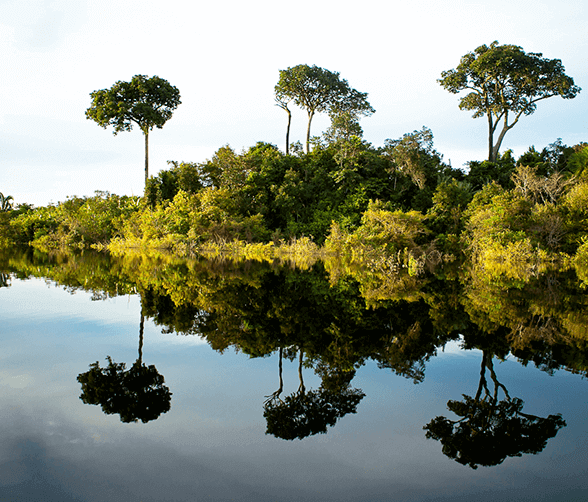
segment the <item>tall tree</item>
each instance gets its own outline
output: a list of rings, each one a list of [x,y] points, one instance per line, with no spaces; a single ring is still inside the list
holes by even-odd
[[[290,113],[287,107],[289,101],[306,110],[308,115],[308,121],[306,139],[306,152],[309,153],[311,123],[315,113],[328,112],[332,110],[351,111],[361,115],[369,115],[375,111],[367,101],[367,93],[362,93],[351,88],[345,79],[341,80],[338,72],[333,72],[315,65],[311,66],[302,64],[280,71],[279,80],[275,87],[275,94],[278,105],[289,113],[288,132],[290,124]]]
[[[531,115],[536,109],[536,102],[558,95],[565,99],[572,99],[582,90],[575,85],[573,79],[565,74],[561,60],[543,58],[541,53],[525,53],[521,47],[513,45],[500,45],[495,41],[489,46],[483,45],[463,56],[457,68],[442,72],[439,82],[449,92],[456,94],[466,89],[469,93],[460,99],[459,107],[463,110],[474,110],[473,118],[487,116],[489,133],[488,137],[489,161],[495,163],[502,142],[506,133],[514,126],[523,115]],[[502,125],[498,137],[493,139],[500,123]]]
[[[291,99],[284,95],[281,91],[276,90],[275,99],[277,107],[278,106],[287,112],[288,115],[288,119],[286,135],[286,155],[290,154],[289,153],[289,139],[291,123],[291,112],[288,106],[291,100]]]
[[[334,426],[339,419],[350,413],[356,413],[358,403],[366,396],[361,389],[351,389],[349,383],[355,372],[351,372],[350,378],[337,382],[337,378],[329,378],[331,385],[323,386],[317,391],[306,391],[302,375],[303,355],[302,348],[299,348],[299,362],[298,371],[300,383],[298,391],[281,400],[279,396],[283,388],[282,373],[282,348],[280,348],[280,388],[264,403],[264,414],[267,424],[266,433],[285,440],[302,439],[319,433],[326,434],[328,426]]]
[[[161,128],[171,117],[174,110],[181,104],[179,90],[168,82],[157,76],[149,77],[142,75],[135,75],[130,82],[118,81],[109,89],[98,90],[91,92],[92,104],[85,112],[87,118],[93,120],[104,129],[111,124],[114,128],[114,135],[121,131],[131,131],[134,123],[141,129],[145,138],[145,184],[148,180],[148,136],[153,127]]]

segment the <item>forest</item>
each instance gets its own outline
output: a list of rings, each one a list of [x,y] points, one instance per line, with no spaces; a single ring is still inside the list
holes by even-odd
[[[532,146],[517,159],[509,149],[498,153],[505,135],[521,118],[534,112],[538,101],[555,96],[570,100],[581,91],[566,74],[560,61],[544,59],[541,54],[525,53],[520,47],[493,42],[463,56],[458,67],[442,73],[438,83],[451,93],[469,92],[460,99],[459,108],[487,118],[489,130],[489,159],[469,161],[466,170],[453,168],[434,147],[432,131],[426,126],[376,147],[364,138],[359,119],[374,113],[365,93],[354,90],[338,73],[305,64],[282,70],[275,88],[275,104],[287,112],[286,149],[261,141],[239,153],[226,144],[205,162],[169,161],[169,168],[148,176],[148,134],[154,127],[161,128],[181,101],[178,90],[159,77],[134,76],[132,82],[118,82],[110,89],[91,92],[92,104],[85,115],[102,127],[113,126],[115,134],[138,125],[145,137],[145,191],[143,196],[120,196],[98,190],[94,196],[73,196],[57,204],[36,208],[23,203],[13,209],[10,196],[1,195],[0,243],[3,247],[24,244],[44,250],[96,248],[116,252],[133,249],[163,251],[182,256],[222,253],[271,259],[281,253],[336,254],[350,260],[378,260],[380,255],[416,274],[425,267],[469,259],[509,273],[520,269],[523,275],[548,263],[584,269],[588,263],[588,143],[566,146],[559,139],[539,151]],[[306,146],[289,140],[292,104],[308,112]],[[321,136],[311,136],[311,123],[315,113],[328,113],[332,123]]]

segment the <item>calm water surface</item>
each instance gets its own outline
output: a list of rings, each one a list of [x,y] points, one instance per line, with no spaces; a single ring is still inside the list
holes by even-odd
[[[316,336],[320,327],[316,317],[305,322],[293,316],[306,314],[316,298],[302,298],[307,292],[325,298],[335,286],[311,284],[290,274],[306,272],[268,270],[243,278],[233,274],[228,286],[219,287],[219,273],[197,283],[198,294],[190,298],[191,311],[179,298],[181,287],[155,286],[153,271],[135,284],[121,272],[102,289],[86,285],[94,280],[84,274],[51,280],[42,277],[57,274],[51,264],[5,263],[0,299],[0,500],[15,501],[330,501],[484,501],[509,500],[582,501],[588,499],[587,381],[584,377],[582,343],[573,344],[573,355],[549,371],[540,371],[532,361],[525,365],[511,353],[497,357],[503,350],[476,338],[478,348],[460,349],[468,340],[454,334],[437,345],[436,355],[425,350],[398,363],[398,356],[345,356],[337,367],[331,354],[350,351],[339,336],[337,353],[329,337],[322,352],[303,336]],[[460,420],[448,407],[448,401],[462,402],[464,394],[494,407],[520,398],[525,403],[520,416],[553,431],[542,439],[524,439],[535,434],[507,424],[513,447],[498,446],[498,439],[473,446],[488,451],[477,454],[478,465],[463,465],[445,452],[441,441],[426,437],[425,427],[440,416],[457,428]],[[83,402],[79,376],[88,373],[95,361],[104,370],[108,356],[128,372],[136,361],[164,377],[168,403],[145,405],[159,417],[142,422],[142,411],[126,410],[138,421],[122,422],[124,413]],[[322,414],[316,412],[308,427],[278,426],[271,435],[265,410],[283,410],[279,405],[301,396],[318,397],[320,410],[336,410],[336,425],[325,425],[326,433],[316,433]],[[356,315],[377,316],[381,308],[389,309],[380,318],[340,319],[341,326],[329,319],[323,332],[333,333],[349,323],[372,334],[370,340],[379,340],[380,332],[394,330],[394,315],[404,316],[408,307],[396,300],[368,309],[361,305]],[[242,299],[249,287],[253,291],[272,289],[273,311],[259,298]],[[251,338],[273,329],[281,332],[282,343],[261,349],[266,342]],[[416,323],[411,320],[393,342],[416,336]],[[333,395],[356,396],[347,410]],[[276,291],[291,291],[294,299],[276,302]],[[289,318],[298,328],[276,327],[276,319]],[[322,361],[330,361],[331,381],[318,369]],[[511,453],[494,461],[490,450],[501,448]],[[241,319],[233,325],[234,307],[242,300]],[[421,334],[440,326],[420,320]],[[335,287],[339,299],[355,284]],[[216,298],[214,317],[202,310]],[[344,394],[327,393],[327,382]],[[211,347],[222,342],[228,347],[222,352]],[[170,267],[159,266],[160,273],[170,275]],[[282,439],[288,432],[301,438]],[[248,355],[257,349],[259,358]],[[251,317],[258,306],[263,311]],[[303,366],[299,365],[302,346]]]

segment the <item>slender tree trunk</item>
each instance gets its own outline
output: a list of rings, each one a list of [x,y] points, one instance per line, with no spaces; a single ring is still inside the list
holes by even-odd
[[[144,130],[145,142],[145,187],[147,186],[148,178],[149,178],[148,169],[148,130]]]
[[[142,313],[140,318],[139,335],[139,349],[138,351],[139,355],[139,359],[140,365],[142,362],[142,358],[143,354],[142,351],[143,345],[144,325],[144,316]]]
[[[481,365],[480,375],[480,379],[478,388],[475,398],[475,402],[480,400],[483,388],[486,386],[485,374],[488,355],[486,351],[483,351],[483,355]]]
[[[291,113],[290,111],[286,106],[285,109],[287,111],[288,115],[288,119],[286,137],[286,147],[285,152],[286,150],[286,155],[289,155],[289,140],[291,121]]]
[[[277,392],[277,393],[278,398],[283,389],[283,359],[283,349],[284,348],[280,347],[279,352],[279,388]]]
[[[488,143],[489,152],[488,155],[488,160],[491,162],[495,162],[493,143],[493,133],[494,129],[492,121],[492,117],[490,113],[487,113],[488,117],[489,130]]]
[[[500,147],[504,137],[506,133],[509,130],[514,126],[514,123],[509,126],[506,124],[506,120],[503,128],[499,135],[495,145],[492,152],[493,158],[492,162],[496,162],[498,157]]]
[[[304,394],[305,392],[305,388],[303,378],[302,368],[303,360],[303,351],[301,346],[299,349],[300,350],[299,355],[299,363],[298,372],[300,384],[298,390],[300,394]]]
[[[493,147],[491,155],[490,162],[496,163],[497,162],[499,146],[498,144]]]
[[[308,155],[309,151],[310,135],[311,127],[311,123],[314,113],[315,112],[309,112],[308,114],[309,118],[308,122],[306,140],[306,152]]]
[[[504,393],[506,398],[510,401],[510,396],[505,386],[498,381],[493,366],[492,358],[491,357],[487,363],[487,366],[490,372],[491,378],[494,384],[495,391],[494,394],[494,402],[498,401],[498,389],[501,388]]]

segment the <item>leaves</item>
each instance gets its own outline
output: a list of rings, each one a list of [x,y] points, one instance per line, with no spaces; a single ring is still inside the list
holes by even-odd
[[[160,128],[170,119],[174,110],[181,104],[179,90],[160,77],[156,76],[149,78],[143,75],[135,75],[130,82],[118,81],[109,89],[98,90],[91,93],[92,105],[86,111],[86,117],[96,122],[102,127],[113,126],[115,135],[121,131],[131,131],[134,123],[146,134],[155,127]]]
[[[306,151],[309,151],[311,121],[315,113],[328,112],[333,116],[344,114],[350,115],[355,121],[361,115],[368,116],[375,112],[367,100],[367,93],[363,93],[351,88],[345,79],[341,80],[338,72],[332,72],[323,68],[302,64],[294,67],[290,67],[285,70],[280,70],[279,80],[275,87],[275,98],[278,106],[287,111],[290,118],[290,112],[287,105],[290,101],[307,111],[309,119],[307,131],[306,146]]]
[[[267,421],[267,428],[266,433],[285,440],[303,439],[308,436],[320,433],[325,434],[328,426],[334,426],[337,420],[350,413],[356,413],[357,406],[365,395],[361,390],[346,388],[337,392],[331,392],[322,388],[318,391],[300,392],[287,396],[284,401],[269,400],[264,407],[264,416]]]
[[[454,94],[467,91],[466,95],[460,99],[459,109],[474,111],[473,117],[477,118],[487,115],[489,123],[489,161],[495,162],[501,142],[506,132],[514,126],[522,115],[530,115],[535,111],[538,101],[558,95],[565,99],[572,99],[581,91],[570,76],[565,75],[563,66],[560,60],[543,58],[541,53],[525,53],[521,47],[513,45],[500,45],[495,40],[490,46],[484,45],[463,56],[457,68],[442,72],[441,77],[438,81],[445,89]],[[495,145],[493,136],[500,121],[503,121],[503,126]]]
[[[11,196],[4,196],[1,192],[0,195],[0,212],[6,212],[12,209],[12,205],[13,197]]]

